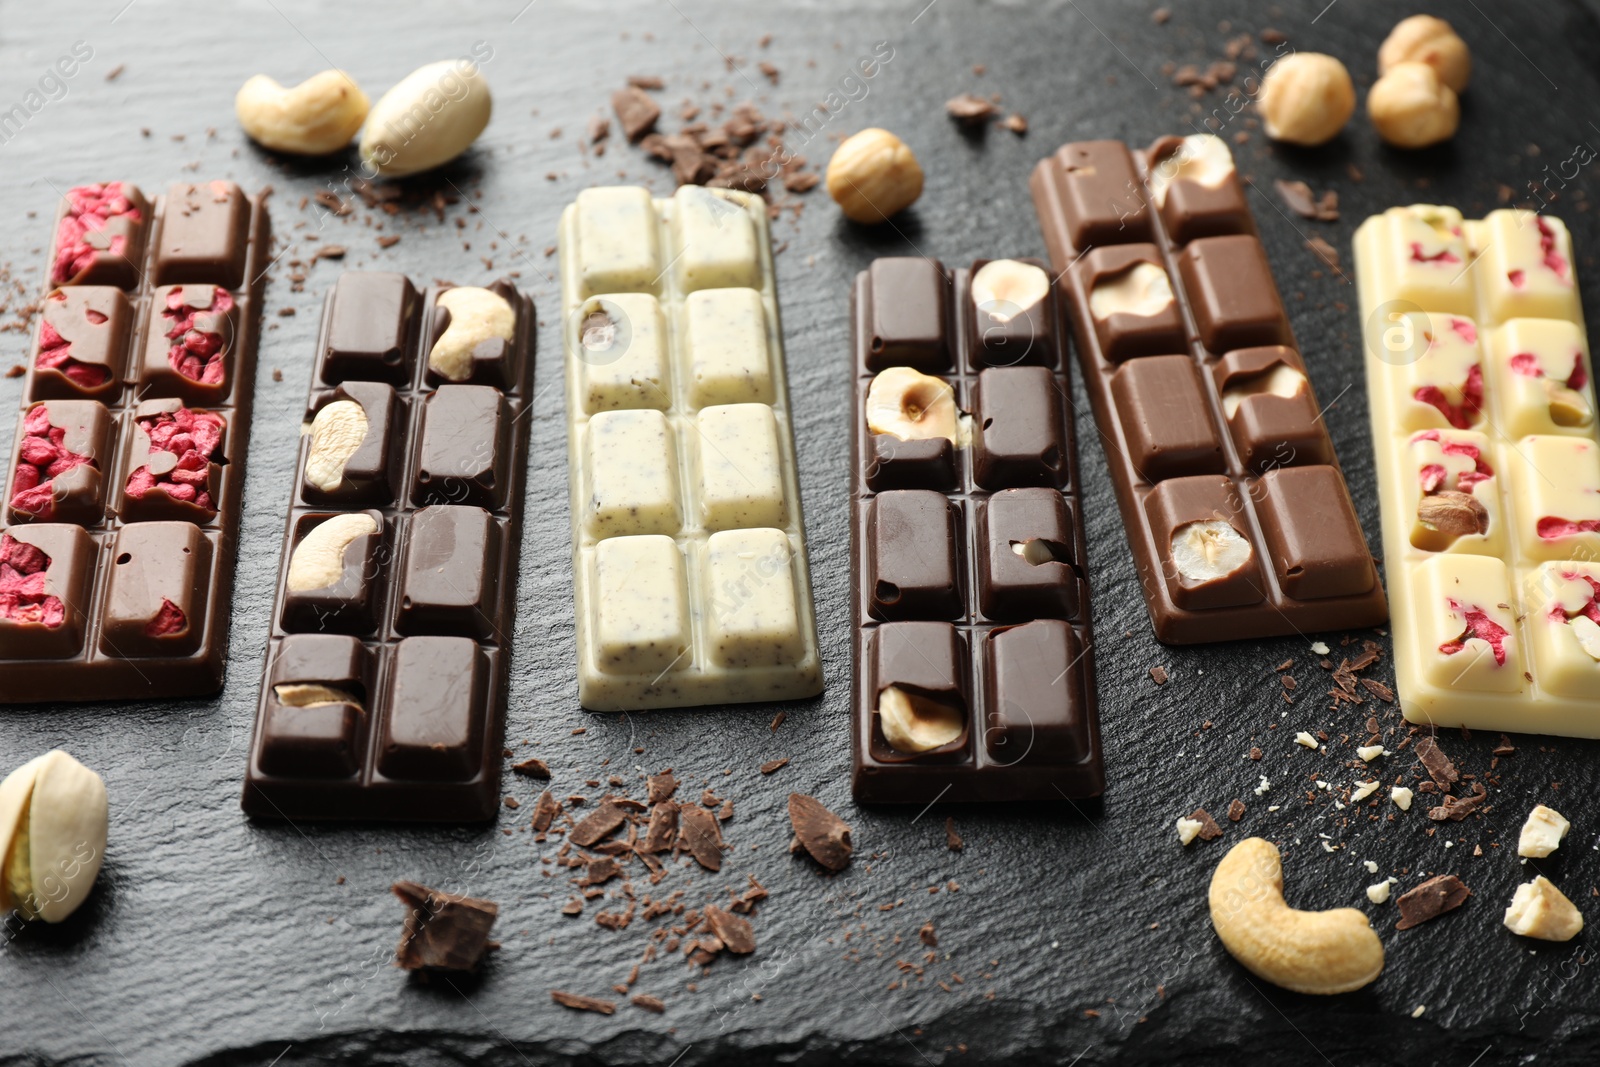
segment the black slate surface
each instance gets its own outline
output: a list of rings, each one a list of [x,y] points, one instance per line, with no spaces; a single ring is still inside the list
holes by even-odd
[[[0,956],[0,1062],[21,1064],[658,1063],[1214,1062],[1244,1054],[1270,1064],[1593,1062],[1600,1053],[1600,980],[1590,933],[1564,946],[1520,941],[1499,927],[1500,912],[1525,872],[1511,843],[1530,804],[1551,801],[1575,823],[1565,848],[1539,866],[1597,920],[1598,744],[1518,736],[1483,816],[1436,828],[1421,809],[1371,822],[1302,795],[1316,777],[1347,785],[1349,744],[1319,756],[1293,744],[1296,729],[1359,735],[1369,708],[1328,712],[1325,678],[1301,638],[1177,650],[1153,642],[1090,417],[1079,420],[1109,792],[1102,808],[856,810],[848,794],[847,283],[874,255],[1042,254],[1025,180],[1032,163],[1064,140],[1118,136],[1143,144],[1223,105],[1220,92],[1196,102],[1160,72],[1164,61],[1210,63],[1235,33],[1276,26],[1294,48],[1339,54],[1364,88],[1375,75],[1375,46],[1405,7],[1349,0],[1258,11],[1220,2],[1184,4],[1158,29],[1146,3],[1074,2],[1036,7],[911,2],[719,7],[696,3],[438,5],[272,3],[241,9],[119,0],[78,6],[7,4],[0,15],[0,110],[12,106],[80,39],[94,57],[1,144],[0,224],[14,307],[39,291],[56,192],[71,183],[125,177],[152,191],[188,176],[275,185],[275,228],[290,249],[269,287],[228,684],[217,701],[0,710],[0,766],[60,744],[105,774],[114,810],[100,887],[74,920],[55,928],[6,922]],[[515,270],[544,313],[509,732],[554,767],[558,792],[590,792],[583,779],[675,767],[692,797],[705,782],[737,803],[722,874],[674,869],[692,904],[756,875],[772,892],[754,921],[759,951],[695,975],[676,958],[647,965],[637,987],[667,1000],[663,1017],[624,1005],[611,1018],[554,1007],[551,988],[606,996],[643,950],[646,924],[615,933],[557,913],[570,888],[529,841],[526,805],[487,829],[251,826],[237,804],[320,299],[339,271],[360,266],[477,284]],[[576,705],[554,260],[545,257],[561,207],[583,186],[626,178],[669,191],[666,172],[621,145],[585,163],[574,141],[628,73],[664,74],[669,114],[686,95],[808,110],[882,39],[895,58],[827,124],[826,137],[884,124],[911,142],[929,175],[922,201],[891,229],[868,233],[842,222],[820,190],[774,226],[804,493],[828,690],[769,731],[775,707],[597,717]],[[1575,6],[1474,3],[1427,5],[1452,18],[1478,62],[1454,144],[1415,156],[1383,149],[1360,113],[1337,143],[1316,152],[1271,148],[1256,132],[1236,156],[1259,190],[1252,202],[1370,541],[1378,536],[1353,287],[1317,264],[1302,242],[1317,233],[1342,250],[1367,213],[1422,198],[1481,213],[1569,158],[1578,142],[1596,145],[1595,20]],[[245,142],[231,115],[234,89],[257,70],[292,81],[333,64],[349,70],[374,97],[418,64],[466,51],[487,40],[496,118],[472,154],[414,189],[466,192],[443,219],[409,210],[384,228],[404,239],[382,252],[363,216],[324,219],[298,202],[338,176],[338,166],[283,162]],[[1388,969],[1367,991],[1328,1000],[1285,994],[1249,977],[1225,955],[1205,921],[1205,884],[1223,849],[1248,831],[1283,843],[1292,903],[1364,908],[1387,944]],[[387,886],[403,877],[499,900],[502,946],[478,982],[421,987],[389,965],[402,915]],[[813,792],[855,826],[856,862],[834,879],[786,853],[788,791]],[[1366,858],[1408,887],[1432,872],[1457,871],[1476,894],[1457,914],[1398,935],[1395,908],[1365,903]],[[963,90],[998,92],[1031,122],[1029,136],[962,137],[942,114],[941,101]],[[1556,208],[1573,228],[1589,310],[1600,307],[1600,237],[1582,169]],[[1344,217],[1334,225],[1287,217],[1269,190],[1279,176],[1339,190]],[[1179,848],[1172,820],[1201,804],[1219,815],[1238,796],[1250,811],[1221,841]],[[314,250],[310,234],[350,249],[291,292],[286,261]],[[1494,737],[1441,739],[1465,772],[1485,773]],[[1300,689],[1286,706],[1271,668],[1292,657]],[[25,334],[3,333],[0,363],[26,358]],[[1396,756],[1374,766],[1386,782],[1417,768]],[[946,850],[945,817],[953,816],[967,848]],[[20,383],[3,380],[0,410],[13,410]],[[763,58],[783,71],[775,88],[754,69]],[[793,762],[768,778],[756,765],[784,755]],[[531,801],[529,783],[508,777],[506,792]],[[820,165],[831,147],[820,140],[801,151]],[[931,920],[938,948],[917,941]]]

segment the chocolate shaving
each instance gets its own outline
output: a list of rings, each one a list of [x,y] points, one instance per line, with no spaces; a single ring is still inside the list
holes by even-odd
[[[631,87],[643,90],[658,91],[664,89],[664,81],[662,77],[651,75],[632,75],[627,78],[627,84]]]
[[[1459,774],[1453,763],[1439,748],[1435,739],[1431,737],[1423,737],[1415,744],[1415,751],[1427,772],[1442,792],[1449,792],[1451,784],[1459,780]]]
[[[638,849],[643,853],[654,853],[664,851],[671,848],[677,834],[679,806],[675,803],[665,801],[654,806],[643,843]]]
[[[754,951],[756,944],[750,923],[746,919],[732,914],[714,905],[707,905],[703,912],[705,920],[710,929],[722,942],[729,952],[736,954],[747,954]]]
[[[1396,902],[1402,916],[1396,925],[1396,930],[1406,930],[1460,907],[1472,893],[1455,874],[1434,876],[1399,897]]]
[[[1238,822],[1246,812],[1246,806],[1240,799],[1234,799],[1230,804],[1227,813],[1229,820],[1233,822]]]
[[[769,731],[774,732],[783,724],[787,717],[787,713],[783,711],[779,711],[774,717],[769,725]]]
[[[661,113],[659,105],[636,85],[631,85],[613,93],[611,102],[617,115],[620,127],[629,141],[635,143],[654,130]]]
[[[552,776],[548,766],[543,760],[536,758],[530,758],[512,766],[513,772],[524,776],[548,780]]]
[[[1197,834],[1202,840],[1209,841],[1222,836],[1223,832],[1212,816],[1203,808],[1198,808],[1187,817],[1202,824]]]
[[[575,826],[569,835],[569,840],[579,847],[589,847],[617,829],[625,819],[625,811],[609,800],[604,802]]]
[[[761,764],[759,770],[762,775],[769,775],[773,773],[789,763],[789,758],[786,757],[769,761]]]
[[[543,832],[548,830],[555,816],[560,810],[559,805],[548,790],[544,790],[536,802],[532,824],[532,828],[537,832]]]
[[[1517,751],[1507,734],[1501,733],[1500,741],[1492,751],[1493,756],[1509,756]]]
[[[988,100],[969,93],[964,93],[947,101],[945,107],[948,114],[964,127],[975,127],[990,120],[998,111],[996,105]]]
[[[666,1005],[659,997],[648,994],[635,994],[630,1001],[639,1008],[658,1014],[664,1013]]]
[[[605,1015],[611,1015],[616,1011],[615,1002],[594,997],[556,990],[552,990],[550,994],[553,1001],[557,1004],[571,1009],[596,1012]]]
[[[1320,197],[1316,196],[1305,182],[1278,179],[1273,183],[1280,197],[1289,209],[1304,218],[1320,221],[1337,221],[1339,217],[1337,192],[1330,190],[1324,192]]]
[[[1433,821],[1440,822],[1447,820],[1459,822],[1486,802],[1488,796],[1482,782],[1474,782],[1474,793],[1466,797],[1456,797],[1448,794],[1443,796],[1441,805],[1428,809],[1428,818]]]
[[[1305,242],[1305,246],[1309,249],[1327,266],[1335,272],[1341,272],[1341,262],[1338,250],[1332,245],[1320,236],[1313,236]]]
[[[1396,694],[1389,687],[1375,680],[1363,678],[1359,681],[1369,692],[1385,703],[1394,703]],[[1375,725],[1375,720],[1369,720],[1369,731],[1372,725]]]
[[[812,796],[792,792],[788,798],[788,811],[797,841],[812,858],[830,871],[841,871],[848,865],[853,849],[849,826]]]
[[[407,970],[454,971],[474,971],[495,944],[487,939],[498,913],[498,906],[491,901],[444,893],[410,881],[397,881],[391,889],[409,909],[395,956],[397,966]]]
[[[964,847],[964,841],[955,828],[953,817],[947,817],[945,829],[947,848],[951,851],[962,851]]]
[[[703,807],[685,806],[680,809],[680,840],[686,844],[690,852],[701,866],[713,872],[720,870],[722,858],[722,841],[719,827],[715,816]]]
[[[647,797],[649,805],[656,805],[670,798],[677,790],[679,783],[670,768],[647,779]]]

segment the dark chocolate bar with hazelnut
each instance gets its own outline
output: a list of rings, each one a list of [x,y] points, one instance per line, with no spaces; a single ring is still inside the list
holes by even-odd
[[[42,300],[0,514],[0,703],[145,699],[210,695],[220,690],[224,672],[264,284],[271,239],[264,194],[249,196],[233,182],[179,183],[152,201],[128,182],[70,188],[57,215],[47,274],[51,287]]]
[[[853,639],[856,668],[852,710],[853,789],[859,802],[925,805],[933,801],[1033,801],[1096,797],[1104,787],[1084,540],[1067,362],[1066,324],[1043,264],[1021,260],[982,261],[952,272],[928,258],[882,258],[857,276],[852,294],[854,400],[852,513]]]
[[[1191,644],[1377,625],[1388,619],[1385,596],[1226,144],[1212,135],[1162,138],[1140,153],[1117,141],[1071,142],[1037,165],[1029,182],[1064,304],[1070,312],[1079,360],[1156,636],[1166,643]]]
[[[402,273],[346,272],[329,292],[324,309],[293,499],[290,504],[265,668],[242,800],[246,813],[262,819],[482,821],[496,812],[529,432],[535,323],[532,301],[504,280],[486,288],[442,286],[421,290]]]

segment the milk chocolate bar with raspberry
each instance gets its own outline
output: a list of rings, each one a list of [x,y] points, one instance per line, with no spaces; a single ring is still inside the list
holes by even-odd
[[[207,695],[220,689],[224,669],[245,460],[270,230],[263,194],[251,197],[232,182],[179,183],[153,201],[127,182],[72,187],[58,212],[48,271],[51,288],[43,297],[0,516],[0,703],[140,699]]]

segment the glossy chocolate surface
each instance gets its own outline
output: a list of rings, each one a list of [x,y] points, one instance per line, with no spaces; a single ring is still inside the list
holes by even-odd
[[[335,402],[355,403],[365,415],[365,437],[354,443],[338,480],[308,476],[311,438],[303,444],[286,531],[266,667],[241,805],[250,816],[265,819],[480,821],[492,817],[499,798],[499,775],[524,481],[526,475],[534,346],[532,301],[506,284],[492,288],[511,302],[516,318],[515,339],[478,360],[474,378],[516,372],[511,386],[437,383],[425,364],[436,335],[439,286],[421,292],[400,274],[348,272],[331,289],[325,304],[306,422]],[[353,537],[320,588],[289,588],[296,549],[324,522],[363,515],[368,532]]]
[[[1142,153],[1114,141],[1070,143],[1036,166],[1030,185],[1065,307],[1070,311],[1078,354],[1156,636],[1167,643],[1189,644],[1379,624],[1387,618],[1387,601],[1366,545],[1236,173],[1217,169],[1199,152],[1184,166],[1185,139],[1164,138]],[[1250,546],[1249,558],[1227,574],[1195,573],[1192,560],[1182,564],[1182,541],[1199,528],[1189,524],[1226,524]],[[1163,196],[1151,191],[1156,167],[1167,180]],[[1172,300],[1160,301],[1161,283],[1170,288]]]
[[[860,802],[926,804],[938,797],[954,801],[1022,801],[1099,796],[1104,788],[1066,358],[1066,328],[1053,287],[1042,301],[994,320],[971,299],[970,277],[988,261],[954,272],[929,259],[879,259],[857,277],[852,297],[854,349],[853,484],[854,645],[856,671],[852,729],[855,795]],[[864,410],[874,375],[892,366],[911,366],[949,382],[960,410],[970,417],[970,441],[908,440],[869,430]],[[877,711],[884,690],[892,686],[916,698],[960,710],[960,736],[920,754],[901,751],[889,744]]]
[[[53,289],[45,295],[33,345],[0,527],[0,703],[139,699],[209,695],[220,689],[224,670],[265,271],[270,253],[270,223],[262,196],[250,197],[230,181],[175,185],[152,203],[126,182],[72,188],[63,201],[50,258]]]

